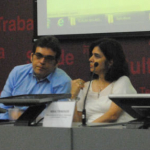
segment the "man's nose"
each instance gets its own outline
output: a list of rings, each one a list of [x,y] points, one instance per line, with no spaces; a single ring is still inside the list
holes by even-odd
[[[40,60],[40,61],[42,64],[45,63],[45,58],[43,56]]]

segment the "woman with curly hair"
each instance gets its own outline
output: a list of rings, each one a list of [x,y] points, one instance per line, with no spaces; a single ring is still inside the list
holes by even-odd
[[[133,118],[130,116],[125,112],[118,106],[107,97],[111,94],[132,94],[137,93],[130,81],[129,76],[129,70],[127,62],[124,54],[123,49],[119,42],[113,39],[108,39],[104,38],[106,39],[101,39],[96,41],[92,43],[89,49],[90,55],[89,61],[90,63],[90,71],[95,73],[94,74],[93,79],[91,82],[86,82],[84,85],[84,81],[80,79],[74,80],[72,82],[72,98],[76,98],[77,96],[81,99],[77,102],[77,104],[74,117],[74,121],[81,121],[84,102],[88,88],[89,86],[89,91],[86,100],[85,106],[86,110],[87,120],[89,122],[97,123],[104,122],[112,122],[116,121],[119,122],[132,120]],[[96,62],[99,66],[93,67]]]

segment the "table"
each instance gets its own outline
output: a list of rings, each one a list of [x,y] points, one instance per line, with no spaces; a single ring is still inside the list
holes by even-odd
[[[78,126],[70,128],[52,128],[37,126],[39,127],[19,126],[6,126],[2,125],[1,127],[0,125],[0,146],[1,150],[149,150],[150,148],[150,130],[138,129],[118,129],[114,128],[94,127],[78,127]]]

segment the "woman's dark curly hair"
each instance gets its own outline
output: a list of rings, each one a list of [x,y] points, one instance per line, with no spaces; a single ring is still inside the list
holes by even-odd
[[[125,55],[123,51],[123,49],[120,43],[113,39],[105,38],[96,41],[92,43],[89,49],[90,57],[92,56],[92,52],[94,48],[94,47],[98,46],[103,53],[106,58],[107,61],[105,63],[105,80],[111,82],[115,81],[120,77],[126,75],[124,76],[129,76],[130,74],[128,64],[126,60]],[[98,75],[94,75],[94,78],[98,78]],[[110,63],[110,62],[113,62],[111,66]]]

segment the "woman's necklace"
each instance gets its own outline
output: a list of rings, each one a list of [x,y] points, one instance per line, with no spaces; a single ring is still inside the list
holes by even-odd
[[[101,90],[99,90],[98,94],[98,98],[99,98]]]
[[[104,89],[100,88],[98,94],[98,99],[100,96],[100,92]]]
[[[96,89],[94,90],[99,89],[97,90],[98,92],[98,99],[100,96],[101,91],[105,89],[110,83],[106,82],[101,83],[103,82],[100,83],[95,80],[94,82],[95,86]]]

